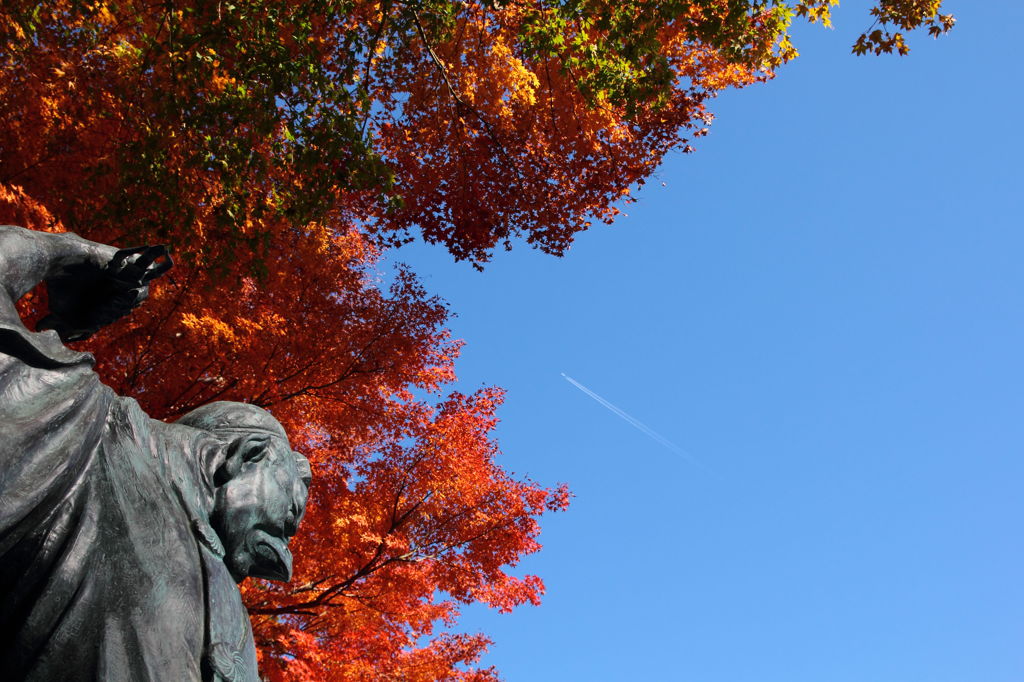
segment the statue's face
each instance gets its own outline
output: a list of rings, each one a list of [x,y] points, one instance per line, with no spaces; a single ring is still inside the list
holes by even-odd
[[[307,489],[298,472],[294,455],[285,440],[277,437],[254,436],[241,439],[232,445],[227,464],[229,479],[218,487],[211,523],[225,546],[225,562],[235,580],[239,582],[249,576],[281,581],[290,580],[293,560],[286,544],[295,533],[304,513],[307,497]]]

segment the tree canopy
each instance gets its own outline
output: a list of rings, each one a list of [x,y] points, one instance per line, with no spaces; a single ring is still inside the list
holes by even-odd
[[[710,118],[706,101],[724,88],[765,80],[796,53],[787,32],[795,16],[827,23],[834,0],[696,0],[483,2],[330,0],[148,3],[68,0],[44,4],[15,0],[6,4],[0,22],[4,81],[0,92],[6,141],[3,179],[28,187],[49,205],[56,203],[68,227],[130,225],[133,235],[167,237],[184,231],[197,234],[197,251],[241,244],[265,251],[276,224],[364,225],[385,245],[418,231],[429,241],[446,244],[456,258],[484,263],[490,250],[519,236],[540,249],[559,255],[593,221],[610,221],[630,188],[648,176],[667,152],[702,134]],[[907,51],[903,32],[924,26],[934,34],[953,26],[938,0],[884,0],[871,10],[875,24],[855,44],[855,52]]]
[[[157,417],[171,419],[216,398],[246,401],[271,409],[315,467],[310,509],[296,542],[297,576],[288,587],[255,582],[245,588],[265,672],[271,679],[492,679],[497,671],[475,668],[488,638],[451,632],[461,603],[482,602],[503,610],[538,601],[544,588],[539,577],[515,575],[517,561],[538,549],[539,516],[568,505],[569,492],[514,476],[499,466],[493,437],[501,389],[446,394],[461,343],[446,330],[449,309],[403,268],[385,285],[376,270],[383,252],[417,235],[478,266],[518,239],[558,256],[593,222],[610,222],[671,149],[687,150],[711,123],[710,102],[720,90],[763,82],[798,54],[787,33],[796,18],[827,23],[836,0],[530,0],[522,3],[376,0],[168,2],[58,0],[48,3],[9,0],[0,13],[0,222],[77,233],[117,245],[172,243],[180,264],[140,312],[89,341],[106,381]],[[869,12],[873,22],[851,49],[858,54],[908,51],[905,33],[919,28],[936,36],[954,25],[937,0],[882,0]],[[30,318],[45,306],[44,290],[24,303]]]

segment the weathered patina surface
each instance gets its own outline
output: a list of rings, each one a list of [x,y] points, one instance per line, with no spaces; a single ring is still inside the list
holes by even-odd
[[[171,424],[148,418],[133,399],[118,396],[98,380],[91,355],[70,350],[62,341],[84,338],[143,302],[149,282],[170,267],[165,252],[158,248],[121,251],[69,235],[52,235],[0,225],[0,678],[15,680],[259,680],[252,631],[236,584],[249,576],[288,581],[292,558],[286,547],[304,512],[310,472],[307,460],[291,450],[284,429],[263,409],[239,403],[212,403]],[[42,280],[48,283],[52,313],[39,324],[49,330],[34,333],[24,327],[13,303]]]

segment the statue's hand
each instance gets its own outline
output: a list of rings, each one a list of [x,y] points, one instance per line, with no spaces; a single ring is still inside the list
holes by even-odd
[[[110,258],[91,259],[65,267],[59,274],[47,280],[50,313],[39,322],[37,329],[55,329],[64,342],[85,340],[101,328],[127,315],[146,299],[150,282],[167,272],[173,264],[165,246],[143,246],[114,252]]]

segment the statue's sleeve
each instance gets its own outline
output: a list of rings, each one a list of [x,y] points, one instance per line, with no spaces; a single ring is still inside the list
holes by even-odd
[[[74,351],[64,346],[56,332],[52,330],[41,332],[30,332],[23,323],[7,291],[0,286],[0,355],[15,358],[29,366],[47,369],[54,369],[82,365],[93,366],[94,360],[90,353]]]
[[[61,273],[64,269],[88,258],[92,252],[103,247],[66,233],[58,234],[32,231],[13,226],[0,225],[0,354],[17,359],[31,367],[55,369],[86,364],[91,366],[93,359],[89,354],[73,351],[64,346],[55,331],[36,333],[27,330],[16,310],[17,301],[39,283]]]
[[[93,359],[91,355],[70,350],[63,345],[55,332],[32,333],[25,328],[8,293],[0,287],[0,557],[46,521],[57,506],[70,495],[86,470],[100,443],[107,414],[114,396],[113,391],[101,383],[93,370]]]

